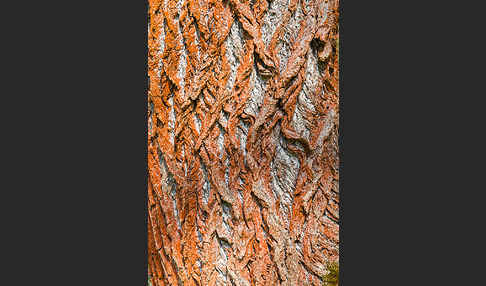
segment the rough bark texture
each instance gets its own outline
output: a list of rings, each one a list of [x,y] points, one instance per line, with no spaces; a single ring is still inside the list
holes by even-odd
[[[149,273],[152,285],[322,285],[327,263],[337,260],[339,255],[338,126],[339,109],[338,64],[338,1],[309,0],[149,0],[148,68],[150,81],[148,100],[148,166],[148,227]]]

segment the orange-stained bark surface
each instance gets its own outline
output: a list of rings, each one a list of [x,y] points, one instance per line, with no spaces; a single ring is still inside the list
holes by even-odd
[[[339,119],[338,1],[309,0],[149,0],[148,69],[150,81],[148,96],[148,223],[149,275],[152,285],[320,285],[329,262],[338,260],[339,252],[338,123]]]

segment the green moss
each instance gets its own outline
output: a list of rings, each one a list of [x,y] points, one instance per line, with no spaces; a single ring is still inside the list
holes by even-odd
[[[328,274],[326,274],[323,278],[324,283],[323,286],[338,286],[339,278],[339,264],[336,262],[332,262],[327,265]]]

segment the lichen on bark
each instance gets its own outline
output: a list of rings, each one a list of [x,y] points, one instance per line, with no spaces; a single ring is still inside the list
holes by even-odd
[[[339,120],[338,1],[312,0],[149,0],[148,69],[150,84],[148,95],[148,224],[149,276],[152,285],[322,285],[329,263],[337,262],[339,255],[339,187],[338,126]]]

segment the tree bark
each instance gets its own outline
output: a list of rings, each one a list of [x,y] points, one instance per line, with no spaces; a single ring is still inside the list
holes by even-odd
[[[339,116],[338,15],[338,1],[307,0],[149,0],[148,69],[150,81],[148,96],[148,223],[149,277],[152,285],[322,285],[327,263],[339,260],[338,120]]]

